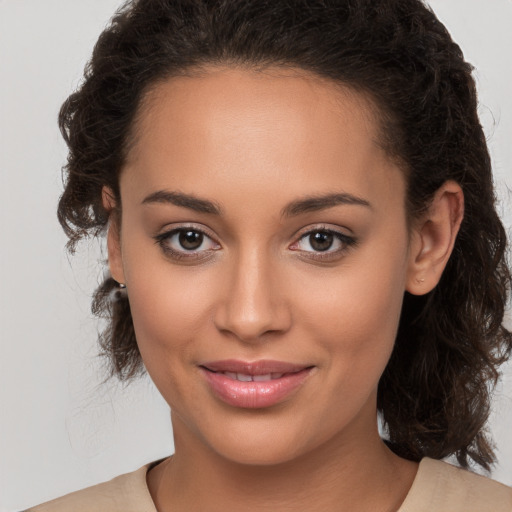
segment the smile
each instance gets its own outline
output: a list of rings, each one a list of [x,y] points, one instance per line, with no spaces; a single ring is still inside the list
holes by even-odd
[[[223,374],[231,379],[236,380],[243,382],[261,382],[273,380],[283,377],[284,373],[272,373],[260,375],[252,375],[240,373],[228,372],[217,372]]]
[[[204,377],[209,388],[215,397],[233,407],[254,409],[270,407],[290,398],[293,393],[298,390],[309,375],[314,367],[275,361],[262,361],[251,363],[232,360],[206,363],[200,366],[201,372]]]

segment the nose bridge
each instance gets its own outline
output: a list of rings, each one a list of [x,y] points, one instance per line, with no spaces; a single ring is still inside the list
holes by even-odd
[[[265,333],[286,330],[288,323],[288,316],[285,306],[279,293],[276,264],[265,250],[253,244],[240,250],[232,264],[227,277],[227,289],[226,298],[217,314],[217,327],[221,330],[230,332],[243,341],[255,340]]]

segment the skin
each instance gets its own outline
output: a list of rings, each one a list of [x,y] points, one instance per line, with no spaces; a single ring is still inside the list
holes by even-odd
[[[405,180],[402,170],[381,150],[373,105],[359,94],[302,71],[270,69],[263,71],[213,66],[195,75],[171,79],[154,87],[147,97],[135,130],[137,136],[120,179],[122,222],[112,221],[108,239],[111,275],[127,286],[137,339],[146,369],[171,408],[176,454],[148,472],[148,485],[158,510],[224,510],[397,511],[413,481],[418,466],[391,454],[379,437],[376,418],[377,385],[392,351],[405,290],[417,294],[427,293],[437,284],[451,251],[464,209],[461,189],[448,181],[437,193],[428,212],[408,230],[405,208]],[[279,360],[314,367],[302,385],[281,403],[266,408],[246,409],[227,405],[214,395],[198,368],[202,362],[222,359]],[[369,203],[332,205],[292,215],[282,215],[290,203],[335,192],[350,195]],[[186,194],[213,202],[221,214],[201,212],[165,201],[145,201],[149,196],[161,191]],[[208,235],[200,249],[186,253],[176,235],[163,236],[178,227],[202,231]],[[341,233],[327,252],[315,251],[308,234],[315,230]],[[104,204],[109,210],[115,206],[110,191],[104,188]]]

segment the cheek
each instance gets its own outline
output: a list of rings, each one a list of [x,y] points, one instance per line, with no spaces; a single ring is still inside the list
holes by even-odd
[[[140,344],[150,343],[157,346],[163,345],[159,348],[178,346],[194,336],[197,332],[203,328],[206,321],[211,315],[211,290],[216,288],[214,273],[182,271],[177,271],[165,263],[161,265],[154,265],[143,272],[139,272],[130,276],[130,287],[129,294],[134,324]]]
[[[190,376],[188,372],[194,359],[194,343],[204,326],[204,319],[209,316],[207,294],[204,287],[198,287],[189,279],[181,278],[179,273],[171,272],[161,273],[154,265],[152,269],[133,277],[130,282],[129,299],[138,346],[142,359],[152,381],[173,410],[181,410],[183,402],[200,403],[200,397],[196,395],[197,390],[193,387],[187,386]]]
[[[208,321],[212,315],[212,291],[219,288],[217,273],[195,267],[178,266],[172,264],[156,251],[140,243],[133,237],[134,243],[126,243],[123,249],[123,260],[128,286],[129,301],[138,345],[145,365],[151,377],[162,393],[166,382],[173,382],[173,388],[179,380],[180,365],[169,363],[175,361],[190,361],[194,340],[207,337],[199,335],[207,328]]]
[[[346,383],[360,384],[361,379],[368,379],[369,384],[376,384],[390,357],[396,336],[402,305],[405,281],[405,250],[392,252],[376,261],[374,256],[367,257],[363,252],[358,263],[335,271],[337,275],[324,279],[323,287],[317,282],[302,280],[308,288],[296,295],[310,299],[301,306],[303,322],[311,336],[315,335],[324,351],[329,354],[328,363],[337,366],[338,373],[346,376]]]

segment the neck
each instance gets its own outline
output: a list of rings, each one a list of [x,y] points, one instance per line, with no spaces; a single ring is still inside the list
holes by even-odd
[[[198,443],[196,438],[178,419],[174,418],[175,454],[148,473],[148,485],[158,510],[162,512],[177,510],[223,512],[230,510],[249,512],[264,510],[302,510],[327,512],[396,511],[405,498],[415,476],[417,465],[396,456],[383,443],[378,433],[376,422],[370,433],[354,429],[354,435],[331,439],[315,450],[283,463],[263,466],[241,464],[224,458],[202,443]]]

